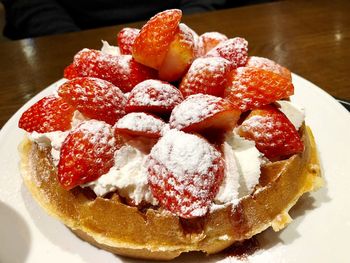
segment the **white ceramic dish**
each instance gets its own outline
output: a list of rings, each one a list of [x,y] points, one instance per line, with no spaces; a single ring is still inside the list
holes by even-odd
[[[278,233],[268,230],[258,236],[261,246],[260,250],[247,258],[246,262],[350,262],[349,248],[350,224],[350,157],[350,114],[336,100],[313,84],[298,76],[293,74],[293,80],[296,89],[292,101],[306,108],[306,122],[312,128],[317,142],[323,169],[323,175],[326,181],[326,186],[319,191],[303,197],[291,211],[291,215],[295,220],[284,230]],[[23,262],[76,262],[142,262],[135,260],[116,256],[98,249],[79,239],[61,223],[48,215],[38,206],[22,183],[18,167],[19,161],[17,147],[23,136],[24,132],[17,127],[18,120],[23,111],[40,98],[51,93],[62,80],[60,80],[40,93],[23,106],[7,123],[0,132],[0,171],[0,262],[6,263]],[[240,260],[222,254],[206,257],[199,253],[194,253],[179,257],[173,262],[235,262]]]

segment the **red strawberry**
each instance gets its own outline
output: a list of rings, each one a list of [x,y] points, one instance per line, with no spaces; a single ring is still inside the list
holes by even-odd
[[[114,136],[112,127],[104,122],[93,120],[82,122],[82,123],[69,133],[62,145],[58,167],[58,180],[65,189],[69,190],[81,184],[87,183],[95,180],[107,172],[114,164],[114,152],[122,145]]]
[[[129,95],[125,109],[128,112],[147,112],[156,114],[161,115],[165,115],[169,114],[176,105],[183,101],[183,97],[180,91],[175,87],[168,83],[157,80],[146,80],[136,85]]]
[[[266,157],[270,159],[278,157],[288,156],[294,154],[302,152],[304,147],[299,135],[293,124],[288,119],[284,114],[274,107],[270,105],[267,105],[252,111],[244,121],[238,130],[239,135],[248,139],[254,140],[259,151],[265,154]]]
[[[71,64],[65,68],[64,71],[64,78],[71,79],[72,79],[78,76],[78,72],[76,72],[76,71],[73,64]]]
[[[175,107],[171,114],[169,122],[171,128],[181,130],[187,132],[197,132],[210,129],[227,130],[231,130],[236,124],[240,116],[240,111],[233,109],[229,102],[219,97],[201,94],[197,94],[188,97],[181,103]]]
[[[35,131],[41,133],[56,131],[63,131],[67,130],[71,128],[71,122],[74,112],[74,108],[67,103],[61,98],[53,96],[48,96],[38,101],[22,114],[18,126],[28,132],[32,132]]]
[[[218,190],[223,178],[224,172],[224,162],[221,153],[217,150],[204,139],[195,135],[189,134],[180,131],[172,130],[164,135],[152,149],[147,162],[148,180],[153,196],[158,200],[161,206],[178,216],[185,218],[191,218],[203,216],[207,213],[209,207]]]
[[[142,28],[139,34],[136,38],[133,46],[133,50],[132,54],[135,60],[142,64],[143,64],[155,69],[159,69],[162,64],[168,50],[170,43],[172,42],[175,35],[179,30],[178,26],[180,22],[182,15],[181,10],[176,9],[172,9],[161,12],[157,14],[148,21]]]
[[[282,76],[290,80],[292,79],[291,74],[291,72],[286,68],[269,59],[261,57],[252,56],[250,57],[249,57],[247,62],[245,66],[248,67],[258,68],[273,72]]]
[[[155,78],[157,74],[154,70],[144,66],[134,61],[131,55],[121,55],[117,56],[115,55],[105,54],[100,51],[96,50],[83,49],[75,55],[73,63],[75,70],[80,77],[94,77],[106,80],[118,87],[124,92],[128,92],[137,84],[147,79]]]
[[[173,41],[170,43],[168,51],[159,70],[159,78],[163,80],[170,81],[175,81],[183,77],[190,66],[195,57],[196,49],[194,35],[193,30],[184,24],[180,23],[179,26],[179,30],[177,34],[175,34]]]
[[[264,105],[269,104],[277,100],[289,97],[294,93],[294,87],[291,81],[275,73],[261,69],[245,67],[234,69],[230,74],[230,79],[227,87],[225,91],[224,97],[228,99],[235,108],[239,109],[243,112],[252,109],[260,107]]]
[[[238,67],[243,66],[246,64],[248,57],[248,42],[243,38],[236,37],[236,38],[226,40],[226,41],[222,42],[218,45],[209,51],[206,55],[208,57],[222,57],[232,62],[234,67]]]
[[[227,83],[228,75],[232,68],[232,64],[227,60],[223,58],[217,57],[210,57],[206,58],[197,58],[192,64],[187,73],[184,77],[179,87],[180,90],[185,97],[190,95],[199,93],[208,94],[216,96],[222,96],[224,92],[225,87]]]
[[[58,94],[70,104],[72,105],[84,115],[90,118],[104,121],[112,125],[120,118],[125,115],[125,108],[126,100],[122,91],[111,83],[101,79],[86,77],[81,77],[68,81],[59,87]]]
[[[228,40],[227,36],[218,32],[206,32],[200,36],[200,40],[203,44],[203,54],[206,54],[212,49],[222,42]]]
[[[116,123],[115,128],[116,133],[123,137],[126,142],[131,145],[139,149],[144,152],[148,153],[153,146],[158,140],[161,135],[162,131],[165,126],[165,122],[161,119],[152,115],[146,113],[140,112],[134,112],[128,114],[123,117]]]
[[[136,38],[138,35],[140,31],[139,29],[126,27],[127,28],[123,28],[118,34],[117,39],[118,45],[120,49],[121,54],[125,54],[130,55],[132,54],[132,47]]]

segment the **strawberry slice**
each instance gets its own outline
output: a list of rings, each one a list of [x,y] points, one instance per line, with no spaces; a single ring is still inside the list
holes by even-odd
[[[201,35],[200,36],[200,40],[203,44],[203,54],[206,54],[212,49],[222,42],[228,40],[228,37],[225,35],[221,33],[217,32],[207,32]]]
[[[60,183],[65,189],[69,190],[81,184],[87,183],[95,180],[107,172],[114,164],[114,152],[121,147],[121,143],[114,135],[112,127],[104,122],[93,120],[83,122],[69,133],[62,145],[58,167],[58,178]]]
[[[173,109],[169,120],[170,128],[181,130],[187,132],[196,132],[209,130],[231,130],[236,124],[240,116],[240,112],[232,107],[229,102],[219,97],[201,94],[197,94],[195,95],[191,95]]]
[[[173,108],[177,105],[183,101],[183,97],[181,93],[177,88],[172,85],[168,83],[157,80],[147,80],[137,84],[134,88],[130,93],[125,108],[126,112],[147,112],[152,113],[163,116],[170,114]]]
[[[150,114],[145,113],[141,112],[134,112],[128,114],[123,117],[116,123],[115,128],[116,133],[123,137],[126,142],[144,152],[148,153],[154,145],[158,140],[161,135],[162,131],[165,126],[165,122],[161,119]]]
[[[78,72],[75,69],[74,65],[72,64],[68,65],[64,70],[64,78],[71,79],[72,79],[78,76]]]
[[[222,96],[224,92],[225,87],[227,84],[228,75],[232,68],[232,64],[227,60],[223,58],[219,57],[210,57],[205,58],[197,58],[192,64],[187,73],[184,77],[179,87],[180,90],[185,97],[195,94],[199,93],[208,94],[216,96]]]
[[[253,110],[243,122],[238,129],[238,134],[243,137],[255,141],[257,149],[264,154],[267,158],[272,159],[278,157],[286,157],[303,151],[304,147],[297,130],[284,114],[274,107],[269,104],[258,109]]]
[[[105,54],[97,50],[83,49],[75,55],[73,63],[75,71],[78,72],[78,77],[94,77],[106,80],[118,87],[124,92],[128,92],[137,84],[147,79],[155,78],[157,75],[156,71],[138,63],[134,60],[131,55],[115,55]]]
[[[87,117],[104,121],[112,125],[120,118],[125,115],[125,108],[126,100],[122,91],[111,83],[107,81],[100,79],[88,77],[80,77],[68,81],[59,87],[58,93],[61,97]]]
[[[269,104],[275,101],[291,96],[294,92],[294,87],[291,81],[275,73],[257,68],[242,67],[234,70],[230,73],[230,77],[228,85],[225,90],[224,97],[229,100],[234,107],[241,110],[242,112]]]
[[[190,66],[195,57],[196,51],[195,41],[193,31],[187,25],[180,23],[179,26],[179,32],[174,36],[174,40],[170,43],[168,51],[159,70],[159,78],[163,80],[170,81],[175,81],[183,77]]]
[[[273,72],[277,74],[290,80],[291,81],[292,80],[291,73],[288,69],[284,67],[269,59],[261,57],[252,56],[250,57],[249,57],[247,62],[245,66],[248,67],[250,67],[262,69]]]
[[[222,42],[212,49],[205,55],[208,57],[222,57],[232,62],[234,67],[236,68],[245,65],[247,61],[248,57],[248,42],[243,38],[236,37],[236,38],[226,40],[226,41]]]
[[[215,196],[222,181],[224,173],[224,162],[221,153],[204,139],[198,136],[175,130],[169,130],[158,142],[152,149],[146,164],[148,173],[148,181],[152,194],[159,202],[161,206],[178,216],[185,218],[191,218],[204,216],[207,212],[212,200]]]
[[[118,33],[117,38],[117,42],[120,49],[121,54],[130,55],[132,54],[132,49],[134,42],[140,31],[139,29],[126,27],[127,28],[124,28]]]
[[[73,115],[75,109],[61,98],[53,96],[45,97],[37,102],[24,112],[20,118],[18,126],[28,132],[32,132],[35,131],[39,133],[43,133],[55,131],[63,131],[71,129],[71,122]]]
[[[139,34],[136,38],[133,46],[133,50],[132,54],[135,60],[140,63],[155,69],[159,69],[162,64],[170,45],[175,35],[179,30],[178,26],[180,22],[182,15],[181,10],[176,9],[172,9],[161,12],[157,14],[148,21],[142,28]]]

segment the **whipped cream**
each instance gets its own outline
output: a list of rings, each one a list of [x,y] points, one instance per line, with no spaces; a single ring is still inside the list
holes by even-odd
[[[253,141],[247,140],[241,137],[234,132],[233,132],[227,137],[223,146],[223,150],[226,164],[225,169],[225,174],[223,182],[219,189],[218,193],[214,199],[214,205],[237,203],[239,199],[251,193],[256,185],[258,184],[261,171],[260,168],[264,162],[263,158],[263,154],[259,152],[255,146],[255,142]]]
[[[81,187],[90,187],[95,192],[97,196],[103,196],[110,192],[117,190],[122,197],[131,198],[135,203],[137,205],[144,201],[155,205],[159,204],[153,196],[149,188],[147,178],[147,172],[144,164],[148,156],[130,145],[122,146],[122,147],[115,152],[115,165],[105,174],[100,177],[96,180],[83,185]]]
[[[101,52],[104,54],[114,55],[116,56],[121,54],[120,51],[119,47],[110,45],[107,41],[102,40],[103,47],[102,45]]]
[[[34,131],[34,132],[30,133],[28,137],[30,140],[36,142],[39,146],[40,147],[46,148],[47,147],[51,147],[51,154],[54,165],[57,166],[59,162],[60,157],[60,153],[61,147],[63,143],[69,132],[67,131],[57,131],[45,133],[38,133]]]
[[[275,104],[280,108],[278,109],[286,115],[286,116],[295,127],[298,130],[301,126],[304,121],[305,117],[305,110],[297,105],[289,101],[281,100],[275,102]]]
[[[38,147],[51,147],[51,154],[54,165],[57,166],[59,162],[60,157],[60,153],[61,147],[63,143],[69,132],[70,131],[56,131],[44,133],[39,133],[34,131],[28,135],[29,139],[35,142],[40,146]],[[79,124],[88,119],[82,114],[78,111],[75,111],[72,118],[71,124],[72,128],[76,128]]]

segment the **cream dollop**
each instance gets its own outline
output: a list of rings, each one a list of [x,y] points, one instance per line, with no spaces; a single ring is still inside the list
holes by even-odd
[[[125,145],[115,152],[115,165],[105,174],[100,177],[96,180],[83,185],[81,187],[90,187],[95,192],[97,196],[103,196],[110,192],[117,190],[122,197],[131,198],[138,206],[143,200],[154,205],[158,203],[153,196],[149,188],[147,178],[147,172],[144,164],[147,157],[146,155],[137,149],[129,145]]]

